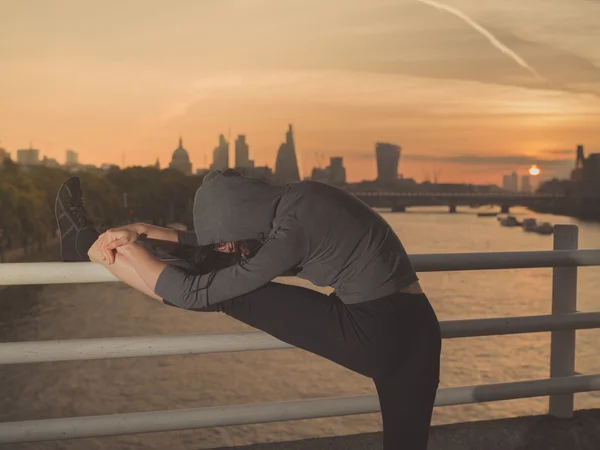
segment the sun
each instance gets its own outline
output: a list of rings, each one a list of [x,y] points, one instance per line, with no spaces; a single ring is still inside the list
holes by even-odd
[[[536,165],[532,165],[529,169],[529,174],[533,176],[535,176],[539,175],[541,171],[540,170]]]

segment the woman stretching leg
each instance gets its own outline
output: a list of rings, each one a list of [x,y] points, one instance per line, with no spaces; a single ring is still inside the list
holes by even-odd
[[[304,182],[284,187],[274,186],[244,177],[231,170],[207,175],[195,198],[194,211],[195,233],[178,232],[137,224],[110,230],[96,239],[94,245],[84,250],[91,260],[104,265],[118,278],[151,297],[170,305],[194,311],[219,311],[266,332],[283,341],[328,359],[374,380],[382,412],[384,449],[425,450],[439,376],[441,342],[439,324],[430,303],[420,287],[402,244],[384,220],[359,200],[344,191],[315,182]],[[144,237],[197,247],[196,257],[186,260],[178,258],[168,261],[156,257],[143,242]],[[334,294],[328,296],[309,289],[271,282],[275,277],[292,274],[309,280],[318,285],[334,287]],[[64,260],[77,260],[69,257],[63,253]],[[63,248],[69,248],[69,242],[63,242]]]

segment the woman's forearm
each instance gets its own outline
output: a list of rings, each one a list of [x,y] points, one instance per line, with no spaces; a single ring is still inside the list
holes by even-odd
[[[169,242],[178,243],[179,242],[178,231],[173,229],[160,227],[153,225],[142,223],[137,223],[133,225],[135,231],[139,234],[144,234],[149,239],[160,241],[165,241]]]

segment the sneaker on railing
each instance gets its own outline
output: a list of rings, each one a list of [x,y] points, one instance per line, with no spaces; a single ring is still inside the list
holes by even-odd
[[[87,253],[89,249],[97,239],[99,235],[84,206],[83,197],[80,180],[78,177],[72,177],[63,183],[58,192],[55,204],[55,215],[59,229],[60,236],[61,256],[64,262],[90,261]]]

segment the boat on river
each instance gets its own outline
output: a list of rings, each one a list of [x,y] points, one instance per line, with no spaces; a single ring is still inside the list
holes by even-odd
[[[502,226],[509,227],[515,227],[520,225],[520,222],[513,216],[507,216],[499,219]]]
[[[549,235],[554,233],[554,226],[551,224],[547,222],[543,222],[536,227],[535,232],[539,234]]]
[[[522,221],[522,226],[524,231],[531,232],[535,232],[538,226],[537,222],[535,218],[527,218]]]

